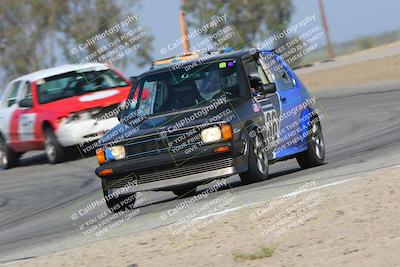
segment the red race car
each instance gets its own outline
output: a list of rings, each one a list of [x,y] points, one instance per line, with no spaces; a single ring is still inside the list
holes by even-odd
[[[52,164],[62,162],[66,155],[66,148],[77,145],[90,151],[90,144],[99,138],[107,131],[115,126],[118,122],[117,116],[121,103],[126,100],[132,83],[127,80],[118,72],[104,64],[90,63],[81,65],[67,65],[39,71],[23,76],[12,81],[6,88],[2,96],[0,104],[0,169],[6,169],[17,165],[19,157],[25,152],[33,150],[40,150],[45,149],[48,160]]]

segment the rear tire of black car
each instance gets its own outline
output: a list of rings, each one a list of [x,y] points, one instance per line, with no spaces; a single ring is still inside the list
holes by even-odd
[[[0,170],[3,170],[15,167],[18,165],[20,154],[19,154],[15,152],[9,147],[4,139],[0,135]]]
[[[172,190],[173,193],[180,198],[185,197],[191,197],[195,195],[196,195],[196,191],[197,187],[196,185],[189,185],[187,186],[183,186],[177,187]]]
[[[309,168],[318,166],[323,165],[325,157],[325,145],[320,120],[316,117],[311,120],[308,126],[307,139],[307,145],[308,149],[305,151],[299,154],[296,158],[299,164],[303,168]]]
[[[65,161],[66,157],[66,148],[63,147],[58,141],[53,131],[50,127],[44,129],[45,147],[46,154],[48,161],[50,164],[54,164],[59,163]]]
[[[110,197],[109,190],[104,179],[103,178],[102,183],[103,195],[105,199],[107,207],[111,212],[116,213],[122,212],[124,211],[133,209],[136,199],[135,194],[132,194],[122,195]]]
[[[263,181],[268,179],[268,171],[269,167],[267,155],[263,139],[258,133],[254,138],[251,139],[248,146],[249,150],[248,169],[247,171],[239,174],[242,184],[249,184]]]

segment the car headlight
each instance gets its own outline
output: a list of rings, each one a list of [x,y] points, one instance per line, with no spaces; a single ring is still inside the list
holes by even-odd
[[[215,127],[207,128],[202,130],[201,133],[201,138],[204,144],[214,143],[222,140],[222,135],[220,127],[216,126]]]
[[[125,158],[126,157],[125,148],[124,146],[114,146],[112,147],[106,148],[105,151],[106,156],[109,161],[116,160],[120,160]]]

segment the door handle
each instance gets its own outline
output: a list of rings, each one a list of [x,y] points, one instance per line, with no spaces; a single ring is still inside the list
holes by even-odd
[[[281,102],[285,103],[287,99],[284,97],[282,97],[280,98]]]

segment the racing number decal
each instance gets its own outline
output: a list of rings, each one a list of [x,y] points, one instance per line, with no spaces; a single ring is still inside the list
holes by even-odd
[[[265,119],[265,131],[267,139],[269,149],[274,150],[279,143],[279,135],[280,123],[281,107],[279,99],[279,94],[275,94],[266,98],[257,100],[261,106]]]
[[[34,128],[35,126],[36,114],[22,114],[20,118],[19,123],[18,130],[19,128],[19,139],[22,141],[26,141],[33,140],[35,135],[34,134],[35,129]]]
[[[267,128],[266,130],[267,140],[270,142],[277,142],[278,136],[278,118],[276,110],[272,109],[272,110],[265,111],[264,114]]]

